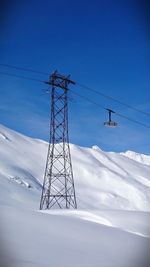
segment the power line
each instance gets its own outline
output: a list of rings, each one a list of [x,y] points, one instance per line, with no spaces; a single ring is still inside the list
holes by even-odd
[[[117,112],[113,112],[118,116],[121,117],[127,120],[137,124],[146,128],[150,128],[150,126],[139,121],[133,119],[129,117],[124,115]],[[84,96],[71,90],[70,90],[72,93],[82,98],[95,105],[102,109],[107,111],[107,108],[103,106],[100,104],[99,104],[92,100],[87,97]]]
[[[74,94],[82,98],[83,98],[89,102],[99,107],[104,110],[107,110],[107,108],[103,106],[102,105],[97,103],[89,98],[78,93],[73,91],[70,89],[68,90],[70,91]]]
[[[117,99],[113,97],[96,90],[93,88],[91,88],[83,84],[76,82],[77,85],[85,89],[93,92],[104,97],[105,98],[109,99],[128,108],[129,108],[137,112],[147,116],[150,116],[150,114],[149,113],[136,108],[128,104]],[[11,68],[24,71],[36,73],[44,75],[49,75],[49,73],[44,72],[35,70],[28,68],[20,67],[13,65],[0,63],[0,66]]]
[[[150,116],[150,114],[146,112],[136,108],[132,106],[117,99],[111,96],[105,94],[101,92],[87,86],[79,83],[77,81],[76,84],[85,89],[93,92],[104,97],[113,101],[122,105],[135,111],[143,114],[147,116]]]
[[[20,67],[12,65],[6,64],[4,64],[0,63],[0,67],[1,66],[14,69],[25,71],[30,72],[41,74],[45,75],[49,75],[49,73],[44,72],[35,70],[28,68]]]
[[[142,126],[146,128],[150,128],[150,126],[141,122],[128,117],[117,112],[115,112],[116,115],[125,119],[129,121],[133,122]]]
[[[9,73],[4,72],[0,72],[0,74],[8,76],[10,76],[23,79],[35,81],[39,82],[43,82],[46,83],[44,81],[37,79],[24,76],[17,75]]]
[[[30,80],[38,82],[47,83],[46,81],[41,80],[37,79],[24,76],[17,75],[9,73],[4,72],[0,72],[0,74],[14,77],[23,79],[28,80]],[[142,126],[146,128],[150,128],[150,126],[148,125],[133,119],[121,114],[117,112],[115,112],[115,114],[121,117],[137,124]],[[103,109],[103,110],[107,110],[107,108],[95,102],[87,97],[84,96],[79,94],[80,93],[75,93],[74,91],[70,90],[72,93],[77,95],[92,103],[93,104],[94,104],[99,107]],[[79,85],[78,82],[77,84]]]

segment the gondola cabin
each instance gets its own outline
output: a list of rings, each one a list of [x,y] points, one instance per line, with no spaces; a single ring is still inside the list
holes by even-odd
[[[104,122],[104,126],[111,127],[112,127],[112,128],[117,126],[119,124],[117,122],[113,121],[112,121],[111,117],[112,113],[116,113],[112,110],[110,109],[107,109],[109,118],[108,117],[108,121]]]

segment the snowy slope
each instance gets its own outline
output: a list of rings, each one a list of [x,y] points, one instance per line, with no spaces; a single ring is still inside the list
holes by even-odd
[[[101,209],[104,208],[132,210],[150,211],[150,167],[127,157],[128,156],[112,152],[105,152],[96,146],[92,148],[85,148],[74,145],[71,145],[71,153],[72,157],[78,207],[79,208]],[[18,205],[25,201],[26,204],[26,193],[28,196],[28,201],[33,202],[33,206],[37,208],[39,204],[39,200],[41,191],[41,187],[45,166],[47,151],[48,146],[46,142],[39,140],[30,138],[15,132],[1,125],[0,126],[0,172],[2,193],[0,196],[1,201],[3,201],[3,194],[8,194],[9,198],[17,202]]]
[[[3,233],[5,237],[5,244],[10,252],[9,254],[11,263],[10,266],[19,267],[76,267],[149,267],[150,260],[149,253],[150,239],[148,235],[136,234],[126,230],[127,224],[131,224],[133,228],[136,223],[135,230],[141,232],[141,228],[146,226],[145,219],[150,219],[149,214],[142,214],[134,212],[128,212],[126,213],[118,211],[114,213],[105,212],[95,215],[95,218],[90,212],[76,211],[71,212],[67,211],[63,212],[59,211],[49,211],[49,213],[35,212],[37,211],[30,212],[26,210],[17,209],[8,207],[3,213],[3,221],[6,223],[3,226]],[[108,216],[119,224],[119,227],[109,226],[104,223],[104,218]],[[124,223],[124,229],[120,227]]]
[[[15,132],[1,125],[0,126],[0,208],[1,212],[0,237],[0,266],[23,267],[106,267],[150,267],[150,261],[149,251],[150,243],[150,227],[149,223],[150,217],[149,209],[150,199],[150,178],[149,180],[150,167],[120,154],[111,152],[107,153],[96,146],[92,148],[87,148],[71,145],[71,152],[72,156],[78,206],[79,210],[60,210],[40,211],[38,210],[41,191],[41,185],[44,171],[47,152],[47,143],[43,141],[30,138]],[[2,260],[6,261],[6,265],[2,264]]]
[[[150,166],[150,156],[142,154],[132,151],[129,150],[123,153],[120,153],[120,154],[125,156],[136,161],[140,163],[146,164],[146,165]]]

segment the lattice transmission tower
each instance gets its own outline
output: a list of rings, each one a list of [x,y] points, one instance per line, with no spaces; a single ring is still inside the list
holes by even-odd
[[[50,134],[50,139],[47,158],[45,173],[44,178],[41,198],[40,205],[40,209],[63,208],[77,208],[77,204],[76,199],[74,182],[69,143],[68,128],[68,84],[76,84],[70,80],[70,76],[63,76],[58,73],[59,72],[55,72],[50,76],[50,80],[46,83],[51,85],[51,111]]]

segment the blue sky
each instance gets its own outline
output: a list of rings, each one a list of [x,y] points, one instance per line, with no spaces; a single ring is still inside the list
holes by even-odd
[[[1,20],[0,61],[4,63],[51,73],[56,69],[63,74],[71,74],[72,79],[129,104],[146,112],[150,112],[150,74],[150,42],[148,24],[144,8],[139,7],[136,1],[102,1],[98,0],[76,1],[63,0],[51,1],[32,1],[14,1],[14,4],[8,5]],[[145,153],[150,153],[149,133],[150,129],[142,127],[116,116],[113,117],[120,125],[114,129],[104,128],[103,123],[107,118],[106,112],[78,97],[70,92],[69,111],[69,133],[71,142],[83,146],[91,146],[96,144],[106,151],[116,151],[133,150]],[[49,133],[50,96],[44,93],[47,88],[45,84],[0,75],[0,122],[13,129],[33,137],[48,140]],[[125,115],[149,125],[149,117],[142,115],[75,85],[71,89],[85,95],[94,101]],[[47,80],[48,76],[18,71],[0,67],[0,71],[26,76],[38,79]]]

